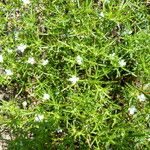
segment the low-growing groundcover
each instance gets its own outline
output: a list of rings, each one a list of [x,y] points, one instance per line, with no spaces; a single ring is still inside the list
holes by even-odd
[[[0,106],[1,141],[7,143],[7,148],[11,150],[77,150],[85,150],[89,149],[94,150],[146,150],[150,148],[150,44],[150,12],[149,3],[143,0],[58,0],[8,0],[0,2]],[[6,132],[10,135],[8,139],[4,139]]]

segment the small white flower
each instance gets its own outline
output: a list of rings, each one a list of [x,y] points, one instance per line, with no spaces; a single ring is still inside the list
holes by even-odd
[[[5,71],[6,75],[10,76],[14,74],[13,73],[10,69],[5,69]]]
[[[36,122],[40,122],[44,119],[44,115],[41,115],[39,114],[35,116],[35,120]]]
[[[76,58],[77,64],[80,65],[83,63],[83,58],[82,57],[78,55]]]
[[[55,92],[55,95],[58,95],[59,93],[60,92]]]
[[[33,57],[29,57],[27,63],[32,64],[32,65],[35,64],[35,59]]]
[[[50,97],[50,95],[45,93],[43,96],[44,101],[45,100],[48,100]]]
[[[57,129],[56,132],[59,133],[57,134],[62,133],[62,129]]]
[[[0,62],[3,62],[3,57],[4,56],[0,55]]]
[[[23,107],[25,108],[27,106],[27,102],[25,100],[22,104]]]
[[[22,0],[22,1],[25,5],[30,4],[30,0]]]
[[[136,97],[138,98],[140,102],[142,102],[146,100],[146,98],[144,94],[141,94]]]
[[[114,59],[115,55],[115,53],[111,53],[113,54],[109,54],[110,58]]]
[[[22,52],[23,53],[27,46],[23,44],[19,44],[21,45],[17,46],[18,51]]]
[[[14,51],[11,49],[7,49],[7,51],[8,53],[12,53]]]
[[[123,59],[119,61],[119,63],[120,67],[124,67],[126,64],[125,59],[124,61]]]
[[[137,108],[136,110],[135,106],[131,106],[128,110],[130,115],[133,115],[136,111],[137,113]]]
[[[104,13],[102,12],[100,13],[99,14],[100,17],[104,17]]]
[[[127,30],[123,32],[124,35],[128,35],[132,34],[132,31],[131,30]]]
[[[129,32],[128,30],[128,34],[132,34],[132,33],[131,29]]]
[[[74,84],[80,79],[78,77],[74,76],[72,76],[72,77],[68,79],[71,83],[72,81],[72,84]]]
[[[146,139],[149,141],[150,141],[150,138]]]
[[[46,59],[47,60],[42,60],[42,64],[43,66],[47,65],[49,61]]]

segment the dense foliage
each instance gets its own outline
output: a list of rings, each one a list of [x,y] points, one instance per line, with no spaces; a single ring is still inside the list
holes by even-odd
[[[8,134],[11,136],[5,141],[9,150],[56,150],[72,150],[76,149],[85,150],[89,149],[94,150],[120,150],[135,149],[140,150],[149,149],[150,143],[150,60],[150,10],[148,2],[140,0],[69,0],[10,0],[1,2],[0,3],[0,107],[1,142],[4,139],[4,134]]]

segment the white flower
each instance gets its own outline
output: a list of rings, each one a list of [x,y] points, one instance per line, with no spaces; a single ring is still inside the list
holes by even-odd
[[[130,115],[133,115],[136,111],[137,113],[137,108],[136,110],[135,106],[131,106],[128,110]]]
[[[146,98],[144,94],[141,94],[136,97],[138,98],[140,102],[142,102],[146,100]]]
[[[132,31],[130,30],[126,33],[131,34],[132,34]]]
[[[25,100],[22,104],[23,107],[25,108],[27,106],[27,102]]]
[[[119,63],[120,67],[124,67],[126,64],[126,63],[123,59],[119,61]]]
[[[26,4],[30,4],[30,0],[22,0],[22,1],[26,6]]]
[[[146,139],[149,141],[150,141],[150,138]]]
[[[130,34],[128,35],[132,34],[132,31],[130,30],[126,30],[122,33],[125,35]]]
[[[6,75],[10,76],[14,74],[13,73],[10,69],[5,69],[5,71]]]
[[[32,64],[32,65],[35,64],[35,59],[33,57],[29,57],[27,63]]]
[[[14,51],[11,49],[7,49],[7,51],[8,53],[12,53]]]
[[[47,65],[49,61],[46,59],[47,60],[42,60],[42,64],[43,66]]]
[[[23,53],[27,46],[23,44],[19,44],[21,45],[17,46],[18,51],[22,52]]]
[[[72,76],[72,77],[68,79],[71,83],[72,81],[72,84],[74,84],[80,79],[78,77],[74,76]]]
[[[3,62],[3,57],[4,56],[0,55],[0,62]]]
[[[56,132],[59,133],[57,134],[62,133],[62,129],[57,129]]]
[[[104,17],[104,13],[102,12],[100,13],[99,14],[100,17]]]
[[[77,64],[80,65],[83,63],[83,58],[82,57],[78,55],[76,58]]]
[[[39,114],[35,116],[35,120],[36,122],[40,122],[44,119],[44,115],[41,115]]]
[[[44,101],[45,100],[48,100],[50,97],[50,95],[45,93],[43,96]]]
[[[55,92],[55,95],[58,95],[59,93],[60,92]]]
[[[115,53],[111,53],[113,54],[109,54],[110,58],[114,59],[115,55]]]

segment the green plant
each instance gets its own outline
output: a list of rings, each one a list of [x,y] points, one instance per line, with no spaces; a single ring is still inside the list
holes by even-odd
[[[150,14],[146,3],[139,0],[131,0],[127,1],[117,0],[116,1],[108,0],[97,1],[91,0],[45,0],[21,1],[17,0],[13,1],[0,2],[0,31],[1,39],[0,43],[1,47],[0,56],[0,96],[1,100],[0,109],[0,121],[3,139],[3,131],[7,131],[11,135],[11,139],[6,141],[8,149],[20,150],[65,149],[79,149],[83,150],[91,149],[95,150],[102,149],[122,150],[131,149],[149,149],[150,142],[149,127],[149,117],[150,111],[149,107],[150,75],[150,41],[149,32],[150,24],[149,20]]]

